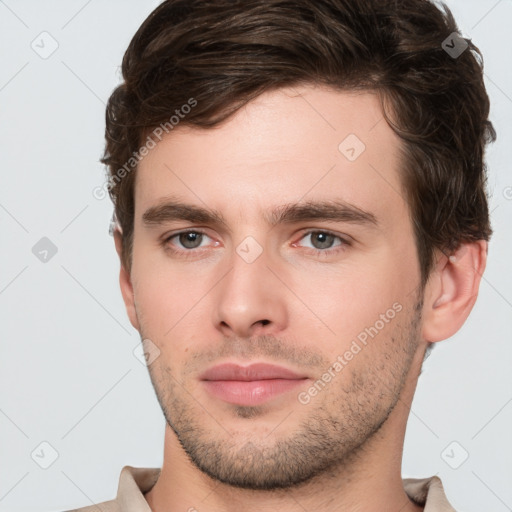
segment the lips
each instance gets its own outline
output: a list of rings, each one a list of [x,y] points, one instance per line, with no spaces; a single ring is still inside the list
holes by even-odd
[[[242,366],[230,363],[225,363],[209,369],[200,376],[205,388],[209,395],[228,403],[246,406],[255,406],[270,400],[291,391],[308,380],[308,377],[279,366],[261,363],[253,364],[249,366]]]
[[[241,366],[230,363],[225,363],[209,369],[200,376],[200,380],[247,381],[251,381],[273,379],[285,379],[294,380],[307,378],[306,376],[298,374],[290,370],[280,366],[262,363],[258,363],[247,366]]]

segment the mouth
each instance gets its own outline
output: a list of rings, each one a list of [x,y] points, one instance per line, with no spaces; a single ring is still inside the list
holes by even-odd
[[[229,363],[225,363],[209,369],[200,376],[200,380],[209,394],[228,403],[239,405],[252,406],[261,404],[277,396],[290,391],[303,384],[309,377],[279,366],[261,363],[245,366]]]

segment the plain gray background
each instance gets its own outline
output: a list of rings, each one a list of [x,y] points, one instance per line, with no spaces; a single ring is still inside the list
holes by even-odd
[[[105,102],[118,81],[122,56],[133,34],[159,1],[83,0],[28,1],[0,0],[0,121],[1,159],[0,217],[3,249],[0,253],[0,299],[2,337],[0,367],[0,511],[60,511],[112,499],[115,495],[122,466],[158,467],[162,465],[164,420],[144,365],[136,356],[140,338],[127,319],[118,284],[118,261],[108,229],[112,208],[108,198],[97,200],[91,192],[104,183],[104,170],[99,160],[103,147]],[[510,36],[512,6],[511,0],[448,0],[464,36],[471,38],[484,54],[486,85],[492,102],[491,117],[499,137],[487,154],[494,235],[477,305],[458,335],[436,345],[419,380],[406,435],[403,476],[421,477],[439,474],[449,499],[458,511],[504,512],[512,509],[512,276],[510,270],[512,252],[510,223],[512,211],[512,66]]]

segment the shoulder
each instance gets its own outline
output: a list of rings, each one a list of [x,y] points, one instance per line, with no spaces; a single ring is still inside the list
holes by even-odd
[[[104,502],[84,507],[65,511],[63,512],[120,512],[119,504],[118,504],[117,500],[110,500]]]
[[[160,474],[161,468],[149,468],[135,467],[127,465],[122,468],[119,479],[117,495],[114,499],[96,504],[88,505],[84,507],[67,510],[63,512],[126,512],[128,503],[130,511],[143,512],[152,512],[144,496],[155,484]]]
[[[425,512],[456,512],[454,508],[448,502],[442,482],[438,476],[432,476],[427,478],[409,478],[403,479],[404,490],[412,501],[417,504],[425,507]]]

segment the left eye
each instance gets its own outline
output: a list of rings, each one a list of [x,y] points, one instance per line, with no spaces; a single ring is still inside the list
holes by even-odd
[[[348,244],[347,242],[340,237],[329,232],[323,231],[311,231],[303,235],[302,239],[309,237],[311,238],[312,248],[316,250],[324,252],[325,249],[332,249],[334,240],[337,239],[341,242],[334,246],[336,247]]]

